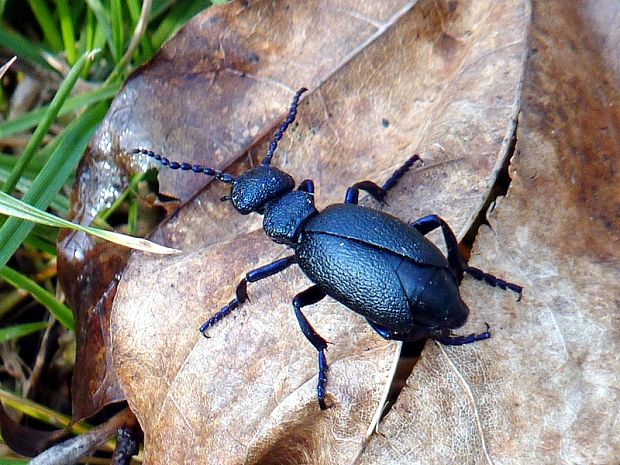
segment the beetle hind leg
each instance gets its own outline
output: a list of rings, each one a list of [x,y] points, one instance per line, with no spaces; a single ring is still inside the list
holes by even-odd
[[[500,289],[513,291],[519,294],[519,300],[523,289],[522,286],[517,285],[496,277],[477,268],[468,265],[461,256],[458,246],[458,242],[453,232],[446,222],[437,215],[432,214],[419,219],[410,225],[415,228],[421,233],[425,235],[439,227],[441,228],[447,248],[449,265],[456,276],[459,284],[462,280],[463,274],[467,273],[475,279],[480,280],[494,287],[499,287]]]
[[[327,341],[317,333],[301,310],[302,307],[314,304],[323,299],[326,295],[319,287],[315,285],[296,295],[293,300],[294,311],[301,329],[305,336],[318,352],[318,367],[319,369],[317,387],[317,396],[320,408],[323,410],[327,408],[325,401],[325,387],[327,380],[327,373],[328,367],[325,355],[325,350],[327,347]]]
[[[367,319],[368,324],[384,339],[408,342],[413,342],[428,338],[433,336],[433,331],[427,328],[419,327],[414,329],[408,333],[398,333]]]
[[[475,279],[483,281],[491,286],[496,287],[505,290],[511,290],[519,295],[519,300],[520,300],[523,288],[523,287],[496,277],[477,268],[471,266],[467,266],[464,271]]]
[[[408,342],[413,342],[428,338],[434,339],[444,345],[462,345],[471,343],[482,340],[489,339],[491,336],[488,324],[485,332],[477,334],[472,334],[464,336],[452,335],[450,330],[433,330],[426,328],[417,328],[408,333],[397,333],[367,319],[370,326],[383,338],[389,340],[394,340]]]
[[[489,325],[487,323],[487,329],[482,333],[477,334],[473,333],[465,336],[459,335],[452,335],[449,330],[442,330],[434,334],[430,337],[439,342],[444,345],[450,345],[455,346],[469,344],[478,341],[488,339],[491,337]]]

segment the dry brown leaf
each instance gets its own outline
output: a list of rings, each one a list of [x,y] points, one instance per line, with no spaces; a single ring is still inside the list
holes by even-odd
[[[620,241],[617,234],[620,226],[619,140],[620,126],[620,35],[616,26],[620,13],[618,2],[540,2],[534,3],[533,20],[528,40],[530,52],[526,67],[522,112],[518,127],[516,152],[511,165],[512,182],[506,198],[501,200],[489,218],[490,226],[482,228],[471,263],[525,285],[522,302],[473,280],[464,281],[462,288],[466,302],[476,302],[477,316],[468,325],[469,329],[486,320],[492,325],[493,339],[465,348],[447,348],[431,341],[394,407],[371,440],[359,464],[494,464],[617,464],[620,457],[620,395],[619,320],[620,270]]]
[[[442,215],[461,236],[478,214],[507,155],[516,120],[528,13],[523,2],[439,2],[398,3],[312,2],[254,2],[244,9],[237,3],[201,16],[181,35],[180,42],[170,42],[156,64],[179,71],[169,79],[172,100],[190,103],[195,94],[183,91],[193,82],[208,79],[208,95],[215,98],[236,85],[234,102],[203,107],[214,114],[197,129],[162,105],[159,112],[146,112],[151,122],[140,131],[98,137],[98,141],[116,140],[121,150],[144,144],[177,159],[196,161],[214,153],[219,168],[217,152],[239,154],[253,141],[252,156],[264,154],[269,134],[284,114],[294,89],[306,85],[311,91],[299,108],[298,125],[282,142],[274,162],[300,181],[309,176],[316,181],[318,207],[342,200],[347,186],[362,179],[382,180],[414,153],[420,152],[426,164],[406,176],[390,194],[388,211],[408,221],[432,212]],[[155,239],[185,251],[184,256],[162,259],[137,254],[132,259],[119,286],[112,317],[112,347],[114,364],[129,402],[145,431],[145,459],[149,463],[350,463],[356,459],[388,385],[397,347],[375,335],[360,317],[328,299],[306,311],[319,332],[332,343],[329,349],[328,411],[320,412],[315,398],[316,353],[298,329],[290,302],[295,294],[311,285],[296,268],[249,287],[250,302],[213,328],[207,341],[198,334],[197,327],[230,299],[244,272],[291,253],[270,242],[259,229],[260,217],[241,217],[217,200],[226,190],[215,183],[186,205],[160,229]],[[182,41],[191,42],[198,29],[221,58],[219,62],[183,62]],[[191,183],[205,183],[185,173],[162,172],[164,190],[188,199]],[[123,118],[152,101],[153,95],[124,93],[122,98],[133,101]],[[246,123],[257,103],[270,108],[260,125]],[[239,63],[237,49],[256,66],[237,72],[227,66]],[[209,131],[232,114],[233,125],[221,133]],[[148,79],[149,67],[134,79]],[[244,160],[236,169],[243,170],[253,160]],[[181,144],[174,134],[184,135]]]

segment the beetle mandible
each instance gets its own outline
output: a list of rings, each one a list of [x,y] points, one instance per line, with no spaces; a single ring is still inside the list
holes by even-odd
[[[327,295],[366,318],[371,327],[382,337],[391,340],[410,341],[431,338],[445,345],[462,345],[489,338],[489,331],[465,336],[452,335],[451,330],[463,326],[470,311],[459,294],[459,286],[465,273],[492,286],[521,293],[522,287],[505,281],[467,264],[460,254],[456,237],[445,221],[436,215],[429,215],[409,224],[380,211],[358,205],[359,190],[364,191],[379,202],[384,202],[387,193],[420,157],[414,154],[381,186],[367,180],[355,183],[346,190],[344,203],[330,205],[320,212],[314,207],[314,185],[311,179],[304,180],[295,188],[295,181],[290,175],[270,165],[278,143],[289,126],[295,119],[300,98],[307,89],[302,87],[295,95],[286,118],[275,133],[262,164],[236,177],[202,165],[172,161],[147,149],[136,148],[131,153],[148,155],[171,169],[205,174],[231,186],[231,193],[221,199],[231,202],[234,208],[243,215],[254,212],[264,216],[263,229],[270,238],[293,249],[294,254],[248,272],[237,286],[235,297],[201,326],[200,330],[205,337],[208,329],[247,300],[247,284],[275,275],[296,263],[314,285],[296,295],[292,303],[301,331],[318,352],[318,372],[317,395],[320,408],[326,409],[325,390],[328,366],[325,355],[327,343],[315,330],[302,311],[303,307],[317,303]],[[441,229],[447,248],[447,257],[424,236],[437,228]]]

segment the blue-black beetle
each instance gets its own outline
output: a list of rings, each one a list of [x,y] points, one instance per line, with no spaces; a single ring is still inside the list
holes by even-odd
[[[325,388],[328,365],[325,356],[326,342],[314,329],[302,312],[302,307],[316,303],[328,295],[366,318],[371,327],[386,339],[409,341],[431,338],[448,345],[461,345],[491,337],[488,330],[480,334],[454,336],[450,331],[465,324],[469,310],[460,297],[459,288],[464,272],[491,285],[521,293],[522,288],[467,265],[459,252],[456,237],[447,224],[437,215],[428,215],[409,225],[385,213],[358,205],[359,189],[364,191],[382,203],[387,192],[420,157],[414,155],[380,187],[372,181],[358,182],[347,189],[344,203],[331,205],[319,213],[314,206],[314,186],[312,180],[305,180],[295,189],[295,182],[290,175],[272,166],[271,161],[280,138],[295,119],[300,96],[308,89],[302,88],[295,95],[287,117],[274,135],[267,154],[261,165],[236,177],[204,166],[172,161],[149,150],[138,148],[131,153],[148,155],[169,168],[206,174],[232,186],[231,193],[225,197],[240,214],[258,213],[264,216],[263,228],[270,239],[293,248],[295,254],[248,272],[236,289],[236,297],[199,328],[205,337],[208,329],[247,300],[247,282],[255,282],[280,272],[296,263],[315,285],[293,297],[293,307],[302,332],[318,352],[318,375],[317,396],[321,408],[325,409]],[[447,247],[447,258],[424,235],[437,228],[441,228]]]

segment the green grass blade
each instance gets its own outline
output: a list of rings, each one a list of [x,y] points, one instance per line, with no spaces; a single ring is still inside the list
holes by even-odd
[[[53,51],[58,51],[62,50],[62,40],[55,21],[51,12],[47,6],[47,3],[43,0],[29,0],[28,2],[33,13],[43,33],[44,38]]]
[[[154,19],[159,16],[165,14],[166,10],[170,8],[171,4],[175,3],[174,0],[154,0],[153,3],[151,12],[150,19]],[[206,3],[205,7],[208,6],[209,1],[204,3]]]
[[[24,414],[43,422],[58,428],[67,428],[71,423],[71,418],[30,400],[22,398],[4,388],[0,388],[0,400],[7,406]],[[93,427],[84,423],[71,425],[71,430],[75,434],[81,434],[86,432]]]
[[[85,433],[94,427],[86,422],[73,423],[70,417],[28,399],[25,399],[5,389],[0,387],[0,400],[5,405],[30,417],[58,428],[68,428],[73,434],[77,435]],[[103,444],[104,450],[113,451],[115,448],[116,441],[112,439]]]
[[[55,216],[12,197],[6,194],[0,192],[0,214],[2,214],[22,219],[36,223],[61,228],[66,228],[84,232],[103,239],[112,242],[131,248],[148,252],[162,254],[171,254],[178,253],[178,250],[168,248],[144,239],[125,235],[111,231],[104,230],[73,223],[69,221]]]
[[[165,41],[177,31],[193,16],[212,4],[203,0],[191,0],[193,1],[177,2],[172,5],[169,12],[162,21],[157,29],[152,36],[152,40],[155,47],[159,49]]]
[[[0,465],[26,465],[30,462],[28,461],[30,460],[17,458],[1,457],[0,460]]]
[[[97,20],[95,23],[95,33],[93,38],[94,48],[104,48],[106,44],[107,39],[106,34],[106,28],[100,23]]]
[[[44,322],[39,322],[35,323],[31,323],[21,324],[15,325],[0,329],[0,343],[9,342],[7,341],[15,340],[28,335],[39,331],[47,327],[48,323]]]
[[[53,227],[39,224],[35,224],[35,225],[31,233],[33,235],[51,243],[56,244],[58,236],[58,228]],[[55,251],[52,255],[56,255]]]
[[[92,50],[96,48],[94,44],[95,28],[95,18],[91,9],[86,6],[85,18],[81,27],[79,41],[79,53],[80,55],[89,50]],[[81,77],[87,79],[89,75],[90,68],[89,64],[83,69]]]
[[[29,177],[34,178],[42,168],[47,160],[46,160],[41,157],[39,152],[32,160],[28,167],[24,171],[24,175]],[[7,171],[12,170],[14,166],[17,162],[18,158],[13,155],[11,155],[4,153],[0,153],[0,169]]]
[[[27,292],[36,300],[50,311],[62,325],[71,330],[75,331],[75,324],[72,312],[67,306],[60,302],[50,293],[31,279],[7,266],[3,266],[0,270],[0,277],[16,288],[21,289]]]
[[[134,234],[137,232],[139,221],[139,205],[138,201],[133,201],[130,205],[128,214],[127,229],[130,234]]]
[[[42,121],[37,127],[34,133],[30,139],[14,169],[2,189],[3,192],[9,193],[13,191],[24,168],[29,162],[41,143],[50,126],[51,126],[78,79],[81,72],[86,63],[94,58],[95,52],[83,54],[64,80],[49,106]]]
[[[36,229],[25,238],[24,243],[30,246],[36,250],[49,254],[51,256],[57,256],[57,251],[56,246],[57,240],[51,241],[36,234]]]
[[[110,14],[112,29],[114,47],[113,52],[116,64],[120,61],[123,56],[123,52],[125,48],[124,28],[123,19],[123,10],[121,0],[110,0],[110,8],[111,14]]]
[[[112,214],[116,212],[119,207],[124,203],[130,193],[134,193],[138,190],[138,185],[141,181],[145,179],[146,172],[132,176],[128,186],[115,200],[110,207],[103,211],[98,215],[98,218],[106,222]]]
[[[50,207],[57,212],[62,214],[66,214],[69,210],[70,206],[70,202],[68,198],[63,195],[57,194],[50,203]],[[32,186],[32,176],[29,180],[28,177],[21,177],[17,184],[16,190],[24,194],[28,192]],[[8,177],[10,172],[0,167],[0,182],[5,182]]]
[[[102,86],[92,91],[67,98],[57,115],[64,115],[83,107],[91,105],[100,101],[114,97],[120,89],[121,83],[110,83]],[[48,110],[50,106],[44,106],[24,114],[12,120],[0,123],[0,140],[11,135],[25,131],[39,124]]]
[[[6,171],[6,177],[8,177],[8,173],[12,170],[18,159],[13,155],[6,154],[4,153],[0,153],[0,170]],[[37,156],[32,161],[28,167],[24,171],[24,176],[28,177],[31,179],[35,177],[41,169],[46,161]]]
[[[66,58],[70,66],[77,62],[77,54],[75,38],[75,33],[71,11],[67,0],[56,0],[61,30]]]
[[[92,10],[97,20],[97,26],[98,30],[102,30],[107,43],[110,50],[113,55],[114,53],[114,42],[111,22],[109,14],[107,10],[103,5],[100,0],[86,0],[86,2],[91,10]]]
[[[124,75],[141,41],[145,34],[152,5],[152,0],[145,0],[142,5],[140,16],[136,24],[132,35],[126,50],[122,57],[118,60],[112,73],[108,77],[106,81],[109,82],[116,81],[118,77]],[[119,7],[119,12],[123,9]]]
[[[82,21],[86,14],[85,14],[88,9],[86,3],[82,1],[77,2],[72,0],[69,0],[70,6],[70,13],[72,21],[76,28],[80,30],[85,26]],[[92,50],[92,48],[88,48],[83,51],[85,52],[88,50]]]
[[[95,130],[105,115],[108,105],[103,102],[90,108],[78,119],[69,124],[55,140],[54,148],[44,168],[34,181],[31,190],[23,197],[23,201],[40,209],[47,208],[66,180],[76,167]],[[16,218],[8,218],[0,230],[0,267],[5,265],[31,230],[32,224]]]
[[[26,39],[19,34],[11,30],[4,24],[0,28],[0,46],[5,49],[9,50],[21,60],[25,60],[37,65],[41,66],[45,69],[49,70],[53,70],[52,66],[48,63],[43,54],[46,50],[36,43]]]
[[[140,44],[142,48],[142,52],[140,57],[140,61],[143,61],[154,55],[154,49],[149,36],[146,32],[140,40]],[[129,0],[126,2],[130,15],[134,29],[139,20],[141,9],[138,0]]]

